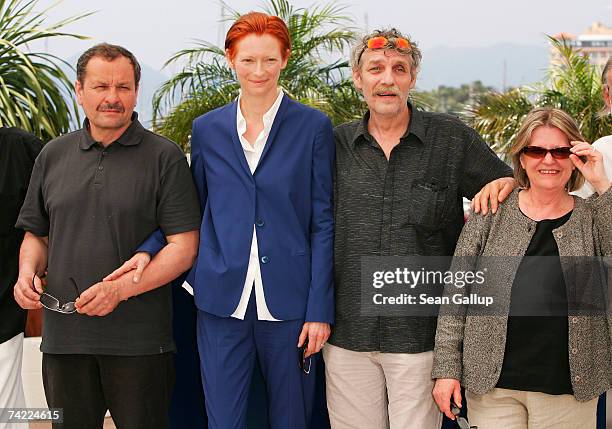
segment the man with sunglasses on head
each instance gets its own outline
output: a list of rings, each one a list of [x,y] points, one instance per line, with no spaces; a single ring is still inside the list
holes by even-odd
[[[323,350],[326,367],[327,399],[332,429],[379,428],[440,428],[442,416],[432,398],[433,382],[431,378],[436,317],[370,317],[361,315],[361,256],[452,256],[463,224],[462,197],[474,198],[476,211],[488,212],[490,202],[493,213],[515,185],[510,168],[495,155],[477,133],[453,116],[417,110],[409,100],[410,91],[414,88],[422,54],[416,44],[394,29],[373,32],[361,39],[353,49],[351,61],[354,84],[363,95],[369,108],[363,119],[338,126],[335,130],[336,147],[335,218],[335,277],[336,317],[329,343]]]
[[[45,307],[42,342],[44,388],[49,407],[63,409],[63,423],[53,423],[54,429],[102,429],[107,408],[118,428],[168,428],[168,410],[174,381],[171,291],[167,284],[192,265],[197,252],[200,218],[198,199],[185,156],[176,144],[145,129],[134,112],[140,77],[140,67],[134,55],[123,47],[102,43],[87,50],[78,60],[75,88],[78,101],[87,116],[81,129],[48,142],[36,160],[25,201],[16,224],[26,231],[20,254],[19,277],[14,288],[15,299],[25,309]],[[130,257],[140,243],[156,229],[162,229],[168,241],[136,285],[129,274],[112,281],[102,281],[105,275]],[[47,273],[46,288],[42,288],[41,277]]]

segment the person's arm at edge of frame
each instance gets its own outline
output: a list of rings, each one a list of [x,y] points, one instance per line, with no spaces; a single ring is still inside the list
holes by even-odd
[[[460,381],[462,377],[462,346],[464,339],[465,320],[467,311],[467,305],[450,304],[441,306],[437,324],[434,352],[434,361],[432,373],[432,378],[436,380],[432,395],[441,412],[453,421],[455,418],[450,409],[451,398],[460,408],[462,402]],[[459,270],[472,270],[475,268],[462,265],[473,264],[485,243],[485,239],[491,224],[492,213],[487,216],[470,216],[461,233],[450,270],[452,272]],[[444,296],[449,296],[456,292],[455,286],[451,283],[447,283],[444,288]],[[443,314],[446,310],[447,314]]]
[[[462,196],[472,199],[471,206],[474,213],[480,213],[485,216],[490,209],[494,215],[497,211],[500,202],[504,201],[516,186],[518,185],[512,176],[512,171],[492,150],[482,138],[475,130],[470,129],[471,137],[471,141],[464,159],[467,162],[466,167],[468,175],[473,179],[489,170],[492,172],[499,169],[499,174],[494,173],[484,180],[489,180],[472,198],[470,194],[476,190],[462,189]],[[480,162],[469,162],[473,151],[478,151],[480,156],[478,158]],[[499,177],[505,175],[505,177]]]
[[[13,289],[13,294],[17,303],[24,309],[40,309],[42,306],[40,302],[40,295],[43,291],[44,285],[41,279],[47,270],[48,254],[48,237],[49,231],[48,214],[45,209],[42,188],[42,172],[44,168],[44,158],[41,154],[42,142],[36,137],[32,135],[24,137],[22,147],[29,151],[33,164],[27,187],[27,193],[22,205],[15,227],[25,230],[24,238],[21,244],[19,258],[19,272],[17,281]]]
[[[311,282],[306,310],[305,322],[298,340],[298,347],[302,346],[308,337],[308,344],[305,357],[319,352],[329,337],[334,316],[333,265],[333,242],[334,236],[333,207],[333,173],[335,158],[335,146],[333,128],[330,120],[326,116],[317,135],[314,144],[312,175],[312,210],[310,242],[311,246]]]
[[[610,226],[612,223],[612,210],[609,206],[611,182],[606,173],[602,153],[597,150],[587,142],[582,142],[572,141],[572,155],[570,155],[570,159],[576,168],[578,168],[584,177],[593,187],[597,194],[590,197],[587,202],[594,212],[594,217],[596,232],[600,237],[597,237],[601,244],[603,256],[612,256],[612,230]]]
[[[24,309],[38,309],[42,307],[40,300],[40,295],[43,291],[42,282],[40,278],[44,275],[47,266],[48,244],[48,237],[40,237],[26,231],[20,250],[19,263],[19,275],[13,291],[16,302]]]
[[[594,240],[598,243],[599,251],[607,268],[608,276],[609,281],[612,269],[610,265],[612,257],[612,216],[612,193],[610,180],[607,176],[604,166],[603,155],[593,147],[584,142],[571,142],[573,155],[570,155],[570,159],[581,172],[585,178],[591,185],[597,194],[590,197],[587,202],[593,211],[594,222],[593,227]],[[612,345],[612,309],[606,308],[609,334]],[[612,285],[608,284],[608,294]],[[584,159],[579,159],[580,155]],[[610,299],[608,295],[608,304]]]
[[[603,259],[603,263],[607,273],[607,283],[604,279],[604,287],[607,286],[605,297],[607,297],[606,315],[608,326],[610,345],[610,351],[612,355],[612,308],[609,306],[612,301],[612,228],[609,226],[612,225],[612,190],[609,186],[608,189],[601,194],[598,193],[596,197],[590,197],[591,206],[594,211],[594,218],[593,233],[597,235],[596,239],[599,243],[600,252]]]

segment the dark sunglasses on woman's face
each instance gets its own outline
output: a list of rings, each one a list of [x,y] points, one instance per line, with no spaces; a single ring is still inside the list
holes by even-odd
[[[556,159],[567,159],[572,152],[570,147],[560,147],[549,149],[537,146],[527,146],[522,149],[522,153],[532,158],[543,158],[549,153]]]
[[[75,302],[72,301],[62,304],[61,305],[59,300],[53,296],[45,292],[40,294],[40,301],[42,306],[47,309],[53,311],[64,314],[71,314],[76,312]],[[77,298],[81,296],[77,285],[74,279],[71,277],[69,278],[77,294]],[[35,279],[36,275],[34,275],[33,280],[33,284]]]

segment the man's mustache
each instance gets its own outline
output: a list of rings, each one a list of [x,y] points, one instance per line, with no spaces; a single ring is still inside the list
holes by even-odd
[[[387,87],[383,88],[376,88],[374,92],[376,94],[383,94],[383,93],[387,94],[400,95],[400,89],[396,87]]]
[[[97,110],[100,111],[108,111],[106,110],[115,111],[124,112],[124,108],[121,103],[116,103],[114,104],[103,104],[99,106]]]

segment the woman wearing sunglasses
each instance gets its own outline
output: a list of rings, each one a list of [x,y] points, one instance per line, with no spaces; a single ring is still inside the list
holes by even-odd
[[[595,428],[597,397],[612,386],[611,321],[605,311],[574,312],[576,301],[585,296],[589,283],[597,296],[605,296],[602,284],[583,274],[597,272],[575,263],[577,257],[612,256],[612,192],[603,167],[602,155],[585,142],[572,118],[560,109],[538,108],[529,113],[522,124],[511,152],[515,178],[520,186],[501,205],[496,215],[470,217],[460,237],[452,268],[482,268],[483,261],[497,257],[496,275],[486,277],[487,286],[500,298],[495,314],[484,315],[468,305],[442,306],[437,329],[433,377],[437,379],[433,393],[440,410],[452,419],[451,401],[461,405],[460,384],[465,386],[469,421],[480,429],[499,428]],[[568,194],[582,185],[586,178],[599,194],[588,201]],[[445,295],[450,296],[458,291],[452,284],[446,284]],[[601,304],[601,300],[591,295],[592,304]]]

